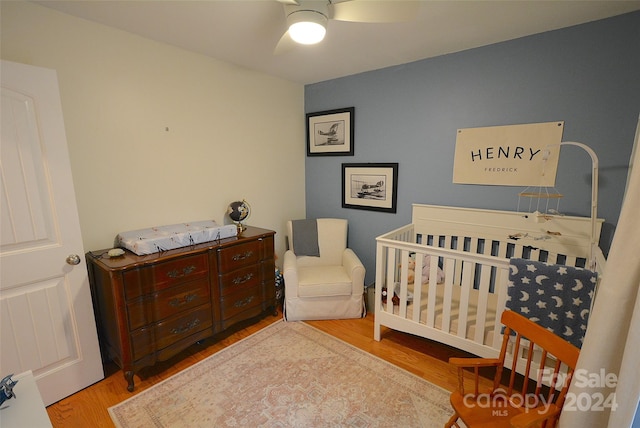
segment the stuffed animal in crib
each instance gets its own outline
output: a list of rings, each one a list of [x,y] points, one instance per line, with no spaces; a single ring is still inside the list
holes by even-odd
[[[426,257],[423,259],[422,276],[422,283],[424,284],[429,282],[430,270],[430,257]],[[410,256],[408,264],[408,275],[407,279],[408,283],[414,283],[415,279],[415,267],[416,263],[414,258]],[[437,269],[437,283],[442,283],[444,280],[444,274],[441,268],[439,266]]]

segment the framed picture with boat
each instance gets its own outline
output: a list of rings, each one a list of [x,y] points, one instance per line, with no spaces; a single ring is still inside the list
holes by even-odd
[[[338,155],[347,156],[354,156],[354,119],[355,107],[344,108],[311,113],[306,113],[307,149],[307,156],[334,156]]]
[[[398,163],[342,163],[342,208],[348,208],[396,213],[397,207],[397,191]]]

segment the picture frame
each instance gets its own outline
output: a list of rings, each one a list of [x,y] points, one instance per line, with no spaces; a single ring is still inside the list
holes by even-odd
[[[398,163],[342,163],[342,207],[391,213],[396,213],[397,207]]]
[[[354,121],[355,107],[337,109],[311,113],[306,113],[307,156],[354,156]]]

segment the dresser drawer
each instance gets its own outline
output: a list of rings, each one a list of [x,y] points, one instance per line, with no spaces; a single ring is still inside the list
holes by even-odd
[[[183,284],[158,292],[146,295],[139,299],[127,303],[127,309],[129,317],[129,326],[130,330],[134,330],[157,321],[170,317],[181,312],[210,302],[210,288],[208,279],[205,278]]]
[[[133,299],[139,296],[163,290],[178,284],[202,278],[206,278],[208,274],[208,266],[206,253],[192,256],[183,257],[154,265],[126,271],[123,276],[124,282],[125,296],[127,300]]]
[[[131,340],[133,351],[133,357],[134,361],[159,350],[171,345],[176,342],[193,334],[211,327],[212,323],[212,314],[210,305],[204,305],[181,314],[141,329],[131,333]]]
[[[247,265],[256,264],[260,258],[261,242],[258,240],[252,242],[248,242],[243,244],[231,246],[218,250],[218,267],[220,272],[225,273]]]
[[[220,291],[222,296],[239,291],[239,290],[248,288],[257,287],[260,283],[260,272],[259,265],[253,265],[220,275]]]
[[[228,319],[248,309],[261,305],[262,291],[259,287],[252,288],[241,290],[236,293],[230,294],[221,298],[221,319],[224,320]]]

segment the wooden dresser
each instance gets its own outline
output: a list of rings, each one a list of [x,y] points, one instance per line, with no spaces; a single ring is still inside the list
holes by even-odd
[[[249,227],[238,236],[154,254],[139,256],[127,250],[123,256],[110,258],[105,250],[87,252],[86,258],[103,356],[113,359],[122,369],[130,391],[134,390],[134,373],[143,367],[168,359],[194,343],[218,333],[243,320],[258,316],[269,310],[276,314],[274,246],[274,231]]]

